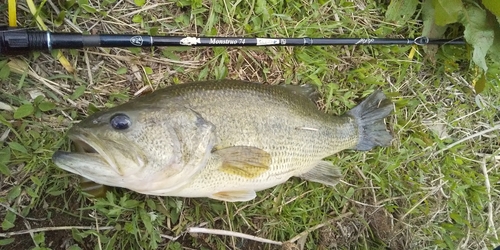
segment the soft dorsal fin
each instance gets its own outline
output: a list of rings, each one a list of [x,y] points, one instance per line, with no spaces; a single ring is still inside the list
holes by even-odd
[[[315,103],[321,98],[320,94],[315,86],[310,84],[295,85],[287,84],[280,84],[279,87],[282,87],[287,89],[295,94],[301,95],[306,97],[310,100]]]

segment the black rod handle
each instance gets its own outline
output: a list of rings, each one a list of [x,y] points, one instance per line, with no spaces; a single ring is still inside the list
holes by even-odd
[[[31,51],[50,51],[48,39],[50,37],[48,32],[40,31],[29,31],[25,29],[12,29],[5,27],[0,27],[0,55],[17,55],[29,53]]]

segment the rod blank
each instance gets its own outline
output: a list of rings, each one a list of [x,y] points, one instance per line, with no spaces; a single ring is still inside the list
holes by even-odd
[[[220,47],[237,46],[241,47],[250,46],[321,46],[344,45],[426,45],[434,44],[443,45],[464,45],[465,41],[461,39],[454,39],[450,40],[442,39],[430,39],[426,37],[418,37],[414,39],[361,38],[261,38],[239,37],[205,37],[157,36],[126,34],[112,34],[86,35],[78,33],[55,33],[43,31],[35,31],[23,29],[11,29],[3,26],[0,30],[0,55],[13,55],[24,54],[34,51],[50,51],[54,49],[79,49],[87,47],[131,47],[174,46],[194,46]]]

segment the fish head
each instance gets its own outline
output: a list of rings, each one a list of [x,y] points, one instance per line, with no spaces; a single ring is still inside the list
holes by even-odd
[[[148,194],[158,194],[159,190],[165,192],[176,188],[184,183],[206,163],[214,142],[213,126],[198,114],[187,108],[181,107],[165,108],[147,107],[127,108],[120,106],[108,111],[95,113],[74,126],[68,131],[68,135],[80,152],[69,152],[57,151],[53,156],[54,163],[60,168],[104,185],[122,187]]]

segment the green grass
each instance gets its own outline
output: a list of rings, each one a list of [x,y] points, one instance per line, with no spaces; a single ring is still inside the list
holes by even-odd
[[[0,60],[0,137],[2,141],[0,148],[0,209],[1,233],[41,228],[76,227],[69,230],[53,230],[0,238],[0,246],[7,249],[280,249],[276,246],[224,236],[184,233],[191,226],[240,232],[282,242],[326,222],[323,227],[311,231],[305,239],[304,249],[470,249],[490,249],[500,244],[496,230],[500,230],[498,194],[500,181],[498,129],[466,140],[451,148],[445,148],[450,144],[499,125],[500,89],[498,79],[499,65],[491,65],[485,90],[478,95],[471,84],[478,78],[477,69],[470,63],[471,51],[468,47],[444,46],[439,48],[434,63],[427,59],[422,48],[416,47],[414,58],[409,58],[412,46],[315,46],[311,47],[184,48],[178,47],[146,49],[100,48],[61,51],[77,71],[68,73],[54,55],[41,53]],[[255,200],[243,203],[226,203],[213,200],[147,196],[121,189],[110,189],[105,198],[91,199],[79,190],[78,177],[56,168],[50,158],[56,149],[70,149],[70,143],[63,133],[72,125],[96,110],[123,103],[148,86],[151,90],[187,81],[224,78],[238,79],[276,84],[283,82],[294,84],[310,83],[318,86],[323,98],[317,105],[332,115],[341,114],[353,107],[371,91],[380,88],[394,100],[397,108],[388,121],[396,139],[391,147],[364,152],[345,151],[328,158],[343,169],[344,181],[333,189],[294,178],[282,185],[260,192]],[[368,1],[236,1],[148,1],[144,6],[137,6],[141,1],[91,1],[52,1],[64,14],[57,14],[48,1],[39,8],[38,15],[52,31],[75,32],[61,17],[85,32],[136,33],[145,32],[174,35],[303,37],[417,37],[423,29],[416,15],[397,22],[384,21],[387,5]],[[18,25],[25,27],[36,27],[36,20],[21,1],[18,10]],[[13,65],[14,59],[26,63],[31,68],[19,72]],[[458,36],[457,29],[449,29],[449,37]],[[180,236],[175,242],[161,235]],[[76,229],[85,225],[93,229]]]

